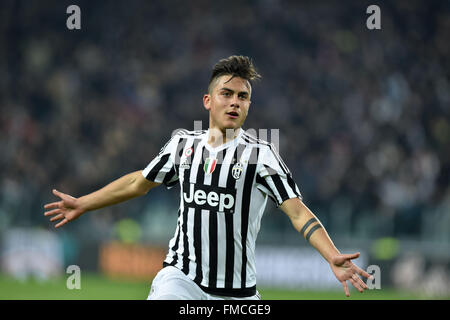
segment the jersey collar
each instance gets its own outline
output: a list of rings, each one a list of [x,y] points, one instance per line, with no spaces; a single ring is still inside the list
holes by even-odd
[[[205,147],[206,148],[211,152],[217,152],[227,148],[232,145],[237,144],[240,138],[241,138],[244,133],[244,129],[242,128],[240,128],[238,135],[232,140],[229,141],[224,144],[220,145],[216,147],[211,147],[213,146],[209,145],[208,140],[210,131],[209,129],[207,130],[203,139]]]

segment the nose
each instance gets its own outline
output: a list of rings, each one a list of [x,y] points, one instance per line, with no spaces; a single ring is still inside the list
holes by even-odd
[[[240,103],[239,99],[237,95],[236,94],[233,98],[231,105],[232,107],[236,107],[238,108],[240,107]]]

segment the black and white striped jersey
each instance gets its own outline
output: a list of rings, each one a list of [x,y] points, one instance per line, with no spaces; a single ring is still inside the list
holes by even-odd
[[[172,137],[161,150],[158,156],[150,162],[142,173],[147,179],[171,187],[179,183],[181,199],[175,233],[169,244],[169,249],[163,266],[171,265],[180,269],[206,292],[219,295],[242,297],[254,295],[256,291],[255,244],[265,206],[269,196],[278,207],[284,201],[290,198],[302,197],[289,170],[272,144],[251,136],[241,128],[239,134],[235,139],[217,147],[211,147],[208,143],[209,130],[190,131],[182,130]]]

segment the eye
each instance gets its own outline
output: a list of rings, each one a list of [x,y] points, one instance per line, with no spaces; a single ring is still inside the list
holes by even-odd
[[[227,91],[225,91],[221,94],[228,97],[231,96],[231,93]]]

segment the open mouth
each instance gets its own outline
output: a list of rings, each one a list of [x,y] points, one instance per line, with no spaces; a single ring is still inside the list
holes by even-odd
[[[240,115],[236,112],[233,111],[226,113],[228,116],[234,119],[238,118],[239,116]]]

